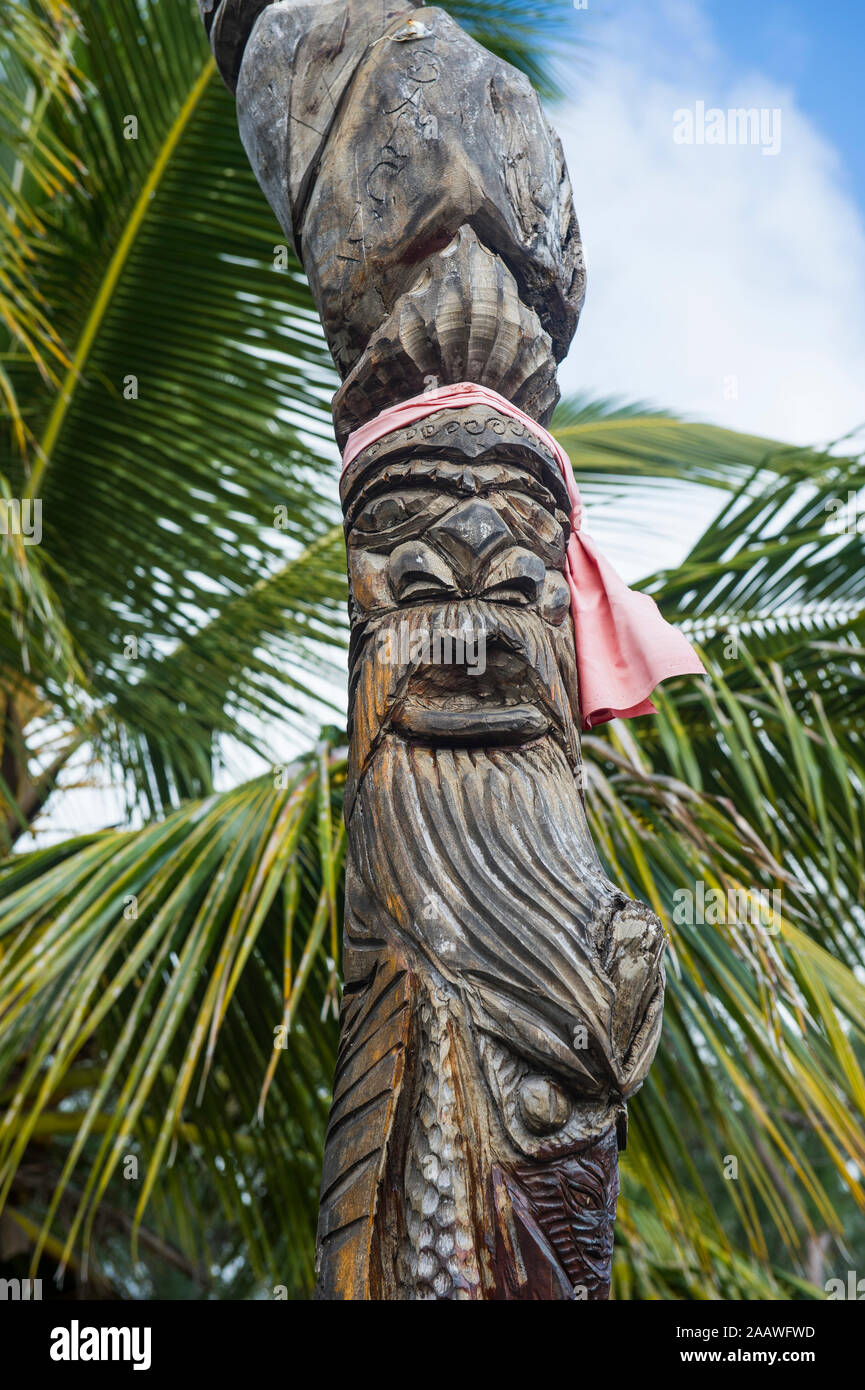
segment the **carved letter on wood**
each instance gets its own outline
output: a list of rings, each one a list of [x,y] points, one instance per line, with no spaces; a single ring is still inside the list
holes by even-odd
[[[343,383],[333,405],[339,445],[384,411],[422,393],[466,381],[498,395],[401,422],[349,454],[342,481],[351,592],[349,838],[341,1040],[324,1164],[318,1243],[318,1296],[327,1299],[605,1299],[609,1295],[620,1149],[626,1134],[626,1102],[646,1077],[662,1028],[664,936],[658,919],[607,881],[590,838],[582,795],[580,685],[566,559],[575,506],[545,430],[558,398],[555,373],[575,331],[585,289],[580,238],[562,153],[527,79],[477,45],[441,10],[382,0],[198,0],[220,69],[237,96],[241,135],[257,177],[303,261]]]

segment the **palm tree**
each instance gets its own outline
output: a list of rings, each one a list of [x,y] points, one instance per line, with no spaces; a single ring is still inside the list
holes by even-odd
[[[190,0],[0,0],[0,244],[3,537],[0,552],[0,1022],[0,1265],[60,1272],[92,1293],[179,1297],[309,1296],[320,1159],[335,1048],[345,763],[338,711],[321,712],[343,675],[345,578],[328,401],[337,383],[304,279],[253,180]],[[718,514],[680,567],[644,584],[702,646],[713,681],[669,686],[656,719],[587,736],[585,748],[593,832],[613,878],[656,908],[670,930],[672,966],[664,1043],[651,1079],[633,1107],[614,1269],[617,1298],[812,1298],[865,1230],[863,907],[863,647],[865,608],[861,532],[832,526],[839,500],[860,487],[861,459],[786,447],[612,401],[564,405],[556,423],[589,502],[646,520],[711,493]],[[549,42],[569,5],[464,1],[448,8],[550,91]],[[106,768],[126,797],[121,827],[32,844],[46,805],[57,806],[83,766]],[[777,894],[772,915],[688,912],[695,893]],[[238,748],[261,775],[232,785]],[[278,729],[310,750],[286,764]]]

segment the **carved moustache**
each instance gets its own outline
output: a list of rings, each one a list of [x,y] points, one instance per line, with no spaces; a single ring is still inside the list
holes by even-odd
[[[579,762],[579,735],[574,715],[578,708],[577,676],[572,643],[567,628],[552,628],[535,611],[474,599],[466,599],[423,608],[396,610],[359,626],[353,634],[350,662],[352,762],[359,786],[382,740],[390,734],[426,743],[463,747],[507,745],[518,746],[552,734],[575,771]],[[348,792],[349,813],[357,789],[354,785]]]

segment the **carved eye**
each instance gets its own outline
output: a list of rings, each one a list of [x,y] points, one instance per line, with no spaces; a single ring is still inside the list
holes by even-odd
[[[574,1207],[584,1210],[603,1210],[605,1206],[603,1194],[587,1190],[571,1182],[569,1186],[570,1198]]]
[[[422,491],[400,494],[389,493],[373,499],[363,508],[355,523],[355,529],[367,535],[382,535],[399,527],[424,511],[429,504],[432,494]]]
[[[551,497],[548,505],[536,498],[524,493],[510,491],[506,494],[508,503],[518,517],[532,528],[548,528],[556,526],[555,513],[556,509]]]
[[[442,594],[455,588],[453,573],[431,549],[422,543],[413,542],[399,546],[392,553],[389,564],[390,583],[395,597],[401,602],[421,600],[427,598],[440,598]]]
[[[549,508],[527,494],[508,491],[503,497],[499,510],[514,534],[523,544],[537,551],[549,566],[556,569],[563,563],[567,538],[567,533],[562,526],[562,513],[555,511],[551,500]]]
[[[518,515],[525,520],[530,520],[535,510],[539,505],[536,499],[528,494],[513,491],[509,491],[507,495],[510,503]]]
[[[375,500],[367,505],[357,520],[356,524],[359,529],[370,532],[378,532],[389,529],[406,519],[408,514],[402,497],[386,496]]]
[[[572,1113],[571,1101],[563,1087],[551,1078],[537,1075],[530,1075],[522,1080],[518,1089],[518,1103],[523,1122],[532,1134],[542,1136],[554,1133],[566,1124]]]

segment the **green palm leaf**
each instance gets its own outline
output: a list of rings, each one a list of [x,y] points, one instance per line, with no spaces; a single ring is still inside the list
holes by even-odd
[[[176,812],[169,820],[132,834],[111,833],[13,860],[2,871],[4,968],[0,988],[0,1079],[17,1074],[0,1143],[0,1198],[8,1199],[31,1146],[51,1140],[61,1172],[45,1206],[35,1262],[72,1190],[78,1195],[63,1239],[63,1263],[71,1260],[81,1239],[86,1261],[99,1204],[108,1199],[122,1208],[129,1192],[121,1172],[127,1159],[141,1156],[134,1231],[153,1196],[159,1233],[165,1211],[168,1231],[194,1265],[202,1261],[210,1218],[207,1205],[178,1222],[167,1157],[194,1174],[203,1165],[231,1219],[240,1223],[249,1267],[243,1278],[290,1284],[295,1295],[309,1290],[318,1169],[328,1102],[326,1084],[335,1045],[334,1024],[320,1018],[320,999],[329,977],[315,948],[324,925],[342,911],[335,889],[345,842],[340,813],[345,757],[336,757],[323,784],[316,760],[276,785],[272,778]],[[296,933],[293,985],[286,995],[282,953],[286,884],[293,877],[293,912],[313,923],[308,940]],[[318,802],[323,785],[333,799],[333,831],[320,838]],[[263,1124],[255,1122],[265,1075],[271,1080]],[[77,1072],[71,1096],[67,1082]]]
[[[26,460],[16,456],[14,429],[2,467],[11,493],[40,499],[44,518],[43,553],[51,570],[58,624],[85,669],[96,712],[85,730],[126,769],[151,807],[176,804],[177,794],[209,790],[216,731],[244,735],[238,720],[211,697],[189,712],[180,750],[156,698],[148,706],[142,692],[162,689],[170,702],[181,650],[205,646],[236,621],[230,646],[244,646],[251,660],[228,680],[238,708],[300,713],[304,669],[342,630],[335,602],[280,634],[281,649],[261,658],[272,671],[292,646],[293,675],[270,683],[266,701],[246,636],[244,595],[269,590],[274,575],[332,530],[336,518],[333,447],[326,404],[336,381],[304,279],[293,257],[282,270],[274,259],[281,236],[254,183],[237,136],[233,104],[215,74],[194,5],[87,3],[82,0],[69,41],[86,100],[80,107],[59,95],[39,108],[39,139],[67,150],[74,179],[40,199],[35,133],[26,178],[47,235],[29,272],[34,296],[47,306],[68,361],[52,401],[33,356],[10,336],[8,366],[16,400],[36,445]],[[80,720],[67,695],[74,688],[43,659],[30,672],[68,718]],[[339,575],[335,568],[307,575],[335,596]]]

